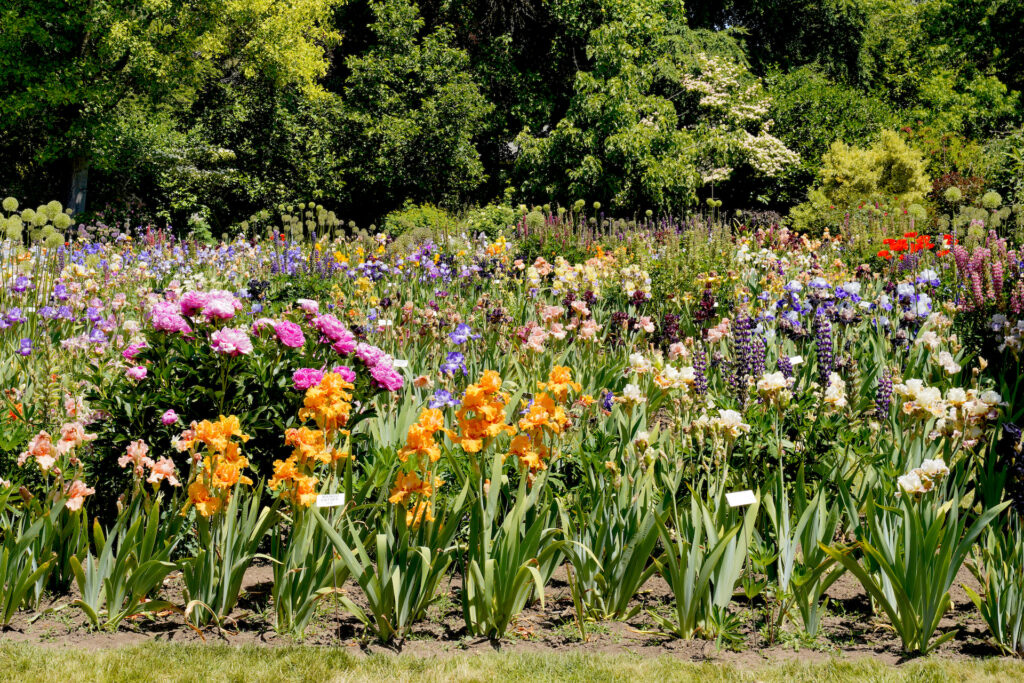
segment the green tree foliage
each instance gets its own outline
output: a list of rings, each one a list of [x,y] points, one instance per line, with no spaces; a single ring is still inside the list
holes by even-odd
[[[1024,0],[691,0],[349,0],[8,0],[0,5],[0,138],[0,191],[37,202],[68,195],[70,208],[81,210],[87,182],[91,207],[142,196],[159,217],[185,230],[191,222],[219,234],[250,214],[283,203],[314,200],[365,226],[410,202],[455,209],[469,204],[598,201],[612,211],[691,210],[711,195],[736,208],[768,208],[782,212],[805,197],[834,141],[866,149],[887,128],[908,130],[907,144],[925,154],[927,172],[944,188],[964,177],[981,193],[986,183],[1011,197],[1022,115]]]
[[[456,203],[482,182],[486,174],[473,138],[481,130],[491,109],[470,72],[466,51],[451,47],[452,33],[443,26],[428,32],[415,4],[406,0],[385,0],[370,3],[375,19],[370,28],[377,42],[364,53],[348,57],[345,64],[349,73],[342,92],[346,111],[345,134],[352,156],[348,170],[352,200],[357,204],[373,203],[380,210],[405,200]]]

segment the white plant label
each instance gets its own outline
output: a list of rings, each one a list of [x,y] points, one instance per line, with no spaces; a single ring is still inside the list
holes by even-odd
[[[337,493],[333,494],[319,494],[316,499],[316,507],[321,508],[332,507],[344,505],[345,501],[345,497],[344,493]]]
[[[392,362],[393,367],[398,368],[403,368],[408,367],[409,363],[408,359],[397,359]]]
[[[751,489],[742,491],[727,493],[726,496],[727,501],[730,507],[738,507],[753,504],[756,500],[755,494]]]

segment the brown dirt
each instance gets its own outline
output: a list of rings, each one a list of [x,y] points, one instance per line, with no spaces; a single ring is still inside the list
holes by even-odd
[[[737,599],[736,611],[745,622],[744,641],[737,651],[717,648],[714,642],[703,640],[681,640],[657,635],[647,610],[669,610],[673,598],[668,585],[658,576],[648,581],[635,600],[644,608],[628,622],[589,623],[587,643],[580,640],[564,569],[558,570],[546,590],[544,608],[537,601],[520,615],[507,637],[498,643],[466,635],[458,601],[459,577],[444,581],[441,588],[442,599],[432,607],[427,617],[401,645],[383,645],[365,636],[360,622],[328,599],[322,605],[302,642],[309,645],[343,645],[358,653],[406,652],[415,656],[442,656],[493,651],[619,653],[674,656],[683,660],[723,662],[754,667],[769,661],[793,659],[816,661],[835,656],[855,658],[870,657],[892,665],[905,661],[898,638],[882,617],[871,616],[869,599],[854,578],[846,573],[830,589],[831,606],[823,622],[823,636],[814,643],[799,642],[792,626],[787,626],[776,644],[767,644],[760,630],[761,604],[748,605],[743,597]],[[273,573],[268,565],[255,565],[247,572],[239,605],[225,628],[207,627],[201,635],[186,625],[180,615],[172,613],[128,619],[117,632],[92,631],[81,611],[71,605],[74,594],[45,603],[42,615],[30,622],[31,614],[22,613],[1,637],[5,640],[58,648],[111,648],[148,642],[292,645],[296,639],[273,631],[273,612],[269,605]],[[958,635],[939,648],[939,656],[958,658],[999,655],[986,640],[985,627],[960,584],[978,588],[975,578],[964,568],[951,591],[954,605],[940,626],[944,629],[958,627]],[[168,579],[162,596],[174,602],[181,600],[180,577],[173,573]],[[342,589],[358,604],[363,602],[360,588],[350,581]]]

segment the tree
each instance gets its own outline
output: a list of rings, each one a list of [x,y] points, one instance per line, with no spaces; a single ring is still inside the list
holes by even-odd
[[[348,171],[351,203],[365,213],[383,213],[407,200],[440,204],[456,204],[485,179],[485,171],[474,141],[491,109],[469,70],[469,57],[464,51],[451,47],[452,32],[444,27],[424,32],[424,22],[415,5],[407,0],[384,0],[370,3],[376,21],[369,27],[375,38],[374,44],[359,54],[350,55],[344,62],[348,72],[343,91],[346,120],[344,134],[352,156]]]
[[[9,0],[0,11],[0,72],[4,79],[4,97],[0,102],[0,128],[5,152],[23,160],[18,175],[31,177],[53,162],[64,164],[70,178],[69,208],[84,209],[88,168],[103,151],[96,144],[129,105],[145,110],[188,107],[211,77],[250,77],[258,73],[278,84],[293,83],[313,94],[319,89],[316,81],[326,73],[325,49],[340,37],[325,22],[338,0],[294,0],[285,4],[274,0],[189,0],[173,3],[156,0]]]

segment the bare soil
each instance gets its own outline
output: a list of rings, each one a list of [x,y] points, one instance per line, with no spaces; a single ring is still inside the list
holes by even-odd
[[[442,584],[440,597],[425,619],[403,643],[383,644],[366,635],[361,624],[330,598],[323,601],[303,640],[275,633],[271,601],[272,571],[268,565],[255,565],[247,572],[239,605],[224,628],[208,627],[200,633],[186,625],[180,614],[170,612],[128,618],[116,632],[93,631],[81,611],[72,605],[75,595],[63,596],[42,605],[43,614],[32,621],[33,613],[21,613],[9,629],[0,634],[0,640],[30,643],[46,647],[91,649],[108,648],[151,642],[279,646],[297,644],[349,647],[355,654],[402,653],[425,657],[494,651],[543,652],[626,653],[645,656],[668,655],[691,661],[712,661],[752,667],[771,661],[794,659],[813,661],[831,657],[872,658],[891,665],[907,661],[896,634],[883,618],[871,615],[869,598],[852,575],[844,574],[828,591],[831,599],[820,637],[813,642],[801,639],[793,626],[787,624],[772,644],[764,638],[765,604],[758,598],[749,605],[744,597],[736,598],[735,610],[743,622],[743,642],[733,649],[717,647],[715,641],[682,640],[660,635],[648,612],[670,613],[673,595],[662,578],[653,576],[635,598],[641,612],[627,621],[588,622],[586,643],[580,637],[564,569],[558,570],[547,588],[543,607],[536,601],[519,616],[507,637],[499,642],[469,636],[465,630],[458,597],[460,587],[457,575]],[[953,607],[941,623],[941,630],[956,629],[958,634],[939,649],[938,655],[955,659],[998,656],[1000,652],[988,642],[985,626],[961,585],[979,589],[973,576],[964,568],[951,590]],[[181,601],[180,576],[173,573],[166,582],[162,597],[176,603]],[[341,588],[357,605],[362,602],[361,590],[351,580]]]

